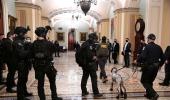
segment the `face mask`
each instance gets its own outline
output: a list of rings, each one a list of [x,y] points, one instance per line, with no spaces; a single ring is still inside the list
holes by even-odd
[[[125,41],[128,42],[128,40]]]
[[[27,42],[31,42],[31,40],[26,40]]]

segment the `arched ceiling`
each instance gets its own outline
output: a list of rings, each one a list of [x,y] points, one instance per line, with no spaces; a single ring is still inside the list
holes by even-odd
[[[59,10],[64,9],[64,10],[66,9],[70,9],[70,7],[73,11],[73,9],[76,10],[81,10],[81,8],[76,6],[78,5],[74,3],[74,0],[17,0],[17,2],[32,3],[38,5],[42,7],[42,15],[45,16],[49,16],[50,13],[55,11],[59,9]],[[121,4],[120,0],[97,0],[97,5],[93,5],[92,3],[90,10],[99,14],[103,16],[100,17],[103,19],[107,18],[108,13],[110,8],[110,6],[114,6],[116,7],[121,6]],[[111,1],[113,2],[115,3],[111,3]]]
[[[54,17],[64,13],[68,13],[72,14],[76,12],[82,13],[81,8],[77,6],[74,2],[74,0],[16,0],[16,2],[31,3],[41,6],[42,10],[42,16],[48,17],[48,18],[52,19]],[[93,5],[92,3],[90,10],[88,14],[90,16],[98,21],[102,20],[100,19],[105,19],[109,18],[109,15],[111,7],[115,9],[113,10],[126,7],[138,7],[138,2],[141,0],[97,0],[97,5]]]

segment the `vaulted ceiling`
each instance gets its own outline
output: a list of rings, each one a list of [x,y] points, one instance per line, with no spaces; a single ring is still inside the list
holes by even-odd
[[[79,18],[80,18],[88,22],[89,24],[95,21],[100,21],[101,19],[105,19],[109,18],[110,11],[111,12],[112,12],[117,9],[122,8],[134,7],[135,8],[139,7],[139,1],[141,0],[97,0],[97,5],[94,5],[92,4],[90,9],[86,16],[84,16],[83,12],[82,12],[80,7],[76,6],[78,5],[74,3],[74,0],[16,0],[16,2],[29,3],[30,3],[41,6],[42,10],[42,16],[47,17],[52,21],[53,25],[58,21],[65,20],[67,20],[72,19],[72,18],[77,16],[78,14]]]
[[[42,7],[42,15],[50,18],[55,16],[56,15],[64,13],[71,13],[77,11],[81,12],[81,8],[77,6],[74,2],[74,0],[16,0],[16,2],[32,3],[38,5]],[[97,0],[97,5],[92,5],[89,12],[91,12],[88,14],[94,17],[97,17],[98,15],[98,18],[103,19],[108,18],[109,12],[110,12],[110,8],[113,7],[115,9],[127,7],[138,7],[139,0]]]

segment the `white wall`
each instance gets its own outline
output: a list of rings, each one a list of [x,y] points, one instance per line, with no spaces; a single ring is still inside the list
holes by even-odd
[[[140,16],[141,14],[144,20],[146,16],[146,8],[147,0],[140,0],[139,8],[140,8],[139,10]]]
[[[163,7],[163,1],[165,0],[141,0],[140,5],[140,14],[144,17],[145,23],[145,34],[144,32],[145,38],[147,37],[149,33],[154,33],[156,35],[157,39],[156,38],[156,43],[161,44],[161,37],[162,23]]]
[[[2,2],[2,4],[3,8],[2,6],[3,10],[3,20],[4,24],[3,22],[4,26],[4,31],[5,37],[9,29],[8,26],[8,13],[5,12],[8,12],[8,5],[7,7],[8,3],[7,0],[1,0]]]
[[[111,33],[111,21],[112,21],[112,19],[114,18],[114,7],[111,7],[109,12],[109,40],[110,40],[110,42],[114,42],[112,41],[115,38],[113,37],[114,36],[114,30],[113,30],[113,33]],[[113,34],[111,35],[111,34]]]
[[[15,2],[15,0],[7,0],[8,5],[7,3],[8,9],[8,15],[10,15],[14,17],[16,17]]]

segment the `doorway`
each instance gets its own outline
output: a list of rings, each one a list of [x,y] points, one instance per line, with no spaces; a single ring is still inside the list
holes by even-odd
[[[70,30],[68,34],[68,50],[74,50],[75,36],[75,29],[73,28],[71,29]]]

